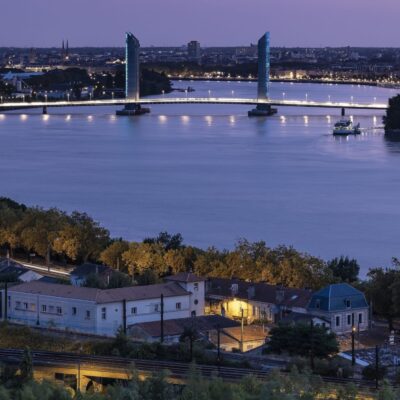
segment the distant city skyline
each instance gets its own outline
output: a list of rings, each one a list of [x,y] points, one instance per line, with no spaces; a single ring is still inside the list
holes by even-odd
[[[198,40],[202,46],[219,46],[248,45],[256,42],[265,31],[271,31],[271,46],[304,47],[344,46],[377,47],[400,47],[398,20],[400,5],[398,0],[344,0],[203,0],[196,1],[180,0],[71,0],[68,1],[35,0],[29,6],[24,2],[9,2],[2,9],[0,20],[0,47],[60,47],[62,39],[69,39],[70,47],[92,46],[97,47],[122,47],[124,43],[124,32],[131,31],[140,39],[142,46],[180,46],[192,40]]]

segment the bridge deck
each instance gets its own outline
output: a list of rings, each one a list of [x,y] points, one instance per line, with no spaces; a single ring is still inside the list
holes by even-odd
[[[263,100],[248,98],[215,98],[209,97],[205,98],[195,97],[187,97],[181,98],[163,97],[161,98],[147,98],[134,102],[129,99],[84,100],[44,102],[44,101],[35,102],[5,103],[0,103],[0,110],[5,111],[15,109],[22,109],[48,107],[70,107],[93,106],[113,106],[130,104],[134,103],[144,105],[182,104],[217,104],[240,105],[250,105],[254,106],[261,105],[268,105],[280,107],[302,107],[325,108],[365,109],[366,110],[386,110],[388,106],[383,103],[373,103],[335,102],[327,102],[292,100],[277,100],[271,99],[267,100]]]

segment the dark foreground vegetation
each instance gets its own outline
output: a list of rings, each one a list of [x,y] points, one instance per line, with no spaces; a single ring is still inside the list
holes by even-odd
[[[161,370],[145,380],[140,379],[132,364],[131,379],[122,383],[109,384],[102,393],[89,392],[84,394],[76,390],[76,382],[67,387],[45,381],[39,382],[33,380],[34,373],[30,351],[26,348],[20,365],[15,367],[4,366],[0,367],[0,400],[68,400],[72,399],[93,400],[235,400],[315,400],[341,399],[346,400],[366,399],[395,400],[398,395],[393,389],[385,385],[377,392],[372,395],[367,389],[361,390],[351,384],[342,386],[324,383],[320,377],[307,372],[299,373],[295,367],[291,372],[285,374],[273,371],[267,381],[261,382],[251,376],[244,376],[240,382],[234,384],[223,381],[216,376],[210,379],[204,379],[193,364],[185,386],[169,383],[169,371]]]

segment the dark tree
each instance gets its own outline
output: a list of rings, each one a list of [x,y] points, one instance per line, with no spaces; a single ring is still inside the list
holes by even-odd
[[[336,354],[339,350],[335,334],[331,332],[328,332],[327,328],[320,326],[311,326],[311,324],[298,324],[294,325],[280,324],[270,331],[270,340],[268,344],[268,348],[271,352],[279,354],[283,352],[287,352],[291,355],[296,355],[306,357],[310,356],[320,358],[326,358],[333,354]]]
[[[383,117],[383,120],[385,128],[385,132],[389,132],[395,130],[400,130],[400,95],[397,95],[389,100],[389,106],[386,112],[386,116]]]
[[[33,363],[31,353],[29,348],[25,348],[20,365],[20,375],[19,377],[22,383],[25,383],[32,380],[33,378]]]
[[[360,268],[356,259],[350,259],[347,257],[342,256],[339,258],[335,258],[329,261],[328,266],[332,271],[334,277],[339,279],[342,282],[346,282],[351,283],[357,281]]]

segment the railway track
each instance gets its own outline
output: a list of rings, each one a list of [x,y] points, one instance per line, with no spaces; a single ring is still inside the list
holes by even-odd
[[[134,368],[141,372],[151,373],[163,370],[169,370],[171,378],[186,379],[189,375],[191,367],[189,363],[165,361],[137,359],[130,359],[119,357],[80,355],[72,353],[51,352],[45,351],[31,351],[34,366],[56,366],[75,367],[79,364],[81,368],[87,367],[102,371],[116,371],[129,374],[128,373]],[[250,375],[260,380],[268,380],[272,366],[266,370],[262,370],[246,368],[239,368],[200,364],[196,366],[197,370],[205,377],[217,376],[227,381],[235,382],[240,380],[244,377]],[[324,382],[340,385],[353,384],[360,388],[369,389],[375,388],[375,382],[353,379],[329,377],[322,377]],[[0,349],[0,362],[17,364],[22,360],[23,350],[15,349]]]

